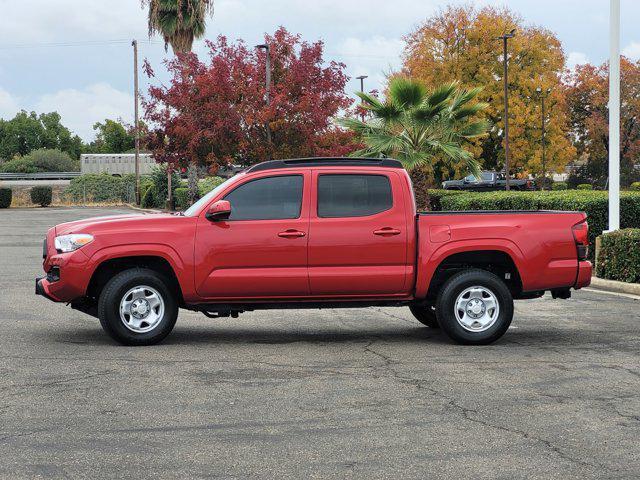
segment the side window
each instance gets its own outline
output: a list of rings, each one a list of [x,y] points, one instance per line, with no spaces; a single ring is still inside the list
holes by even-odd
[[[382,212],[391,208],[393,204],[392,192],[389,178],[384,175],[328,174],[318,176],[318,216],[326,218],[367,216]]]
[[[303,187],[303,175],[290,175],[286,176],[266,177],[250,181],[241,185],[225,196],[224,199],[229,201],[231,205],[231,213],[229,220],[297,219],[301,211]]]

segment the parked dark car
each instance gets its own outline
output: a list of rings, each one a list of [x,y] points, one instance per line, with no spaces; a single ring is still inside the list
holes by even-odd
[[[443,189],[452,190],[465,190],[482,192],[483,191],[493,191],[504,190],[506,185],[506,181],[504,173],[498,172],[483,171],[480,178],[470,175],[461,180],[444,181],[442,184]],[[535,185],[533,181],[510,178],[509,185],[512,190],[535,190]]]

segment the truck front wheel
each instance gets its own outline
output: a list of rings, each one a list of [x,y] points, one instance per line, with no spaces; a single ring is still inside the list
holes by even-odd
[[[152,270],[143,268],[133,268],[116,274],[105,286],[99,296],[98,307],[98,316],[104,331],[114,339],[122,344],[138,346],[155,344],[161,341],[173,330],[178,314],[178,308],[176,297],[168,287],[166,281],[160,274]]]
[[[492,343],[504,335],[511,323],[513,315],[513,299],[510,291],[502,280],[491,272],[478,269],[470,269],[454,275],[446,281],[439,293],[436,303],[436,314],[443,331],[451,338],[457,342],[464,344],[480,345]]]

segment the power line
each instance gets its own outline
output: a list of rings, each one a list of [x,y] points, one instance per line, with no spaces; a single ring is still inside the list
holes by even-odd
[[[41,43],[7,44],[0,46],[0,50],[17,49],[40,48],[56,48],[92,46],[108,46],[112,45],[116,46],[121,45],[125,45],[129,46],[131,41],[130,39],[112,39],[108,40],[93,40],[77,41],[59,42]],[[152,40],[148,40],[143,43],[154,45],[162,45],[162,42]]]

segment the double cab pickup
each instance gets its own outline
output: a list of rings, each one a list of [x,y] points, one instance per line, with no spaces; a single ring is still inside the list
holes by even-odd
[[[401,163],[390,159],[319,158],[269,161],[257,164],[227,180],[180,214],[137,214],[87,219],[57,225],[47,232],[43,252],[45,277],[36,278],[36,293],[56,302],[69,302],[71,307],[98,318],[105,332],[122,344],[147,346],[163,340],[173,329],[180,308],[202,312],[209,317],[236,317],[243,312],[261,309],[385,306],[408,307],[418,321],[431,328],[441,328],[452,340],[465,344],[487,344],[500,338],[509,328],[513,315],[513,300],[538,298],[549,290],[554,298],[569,298],[571,291],[589,285],[592,266],[587,260],[588,230],[585,213],[546,211],[486,211],[417,213],[411,181]]]

